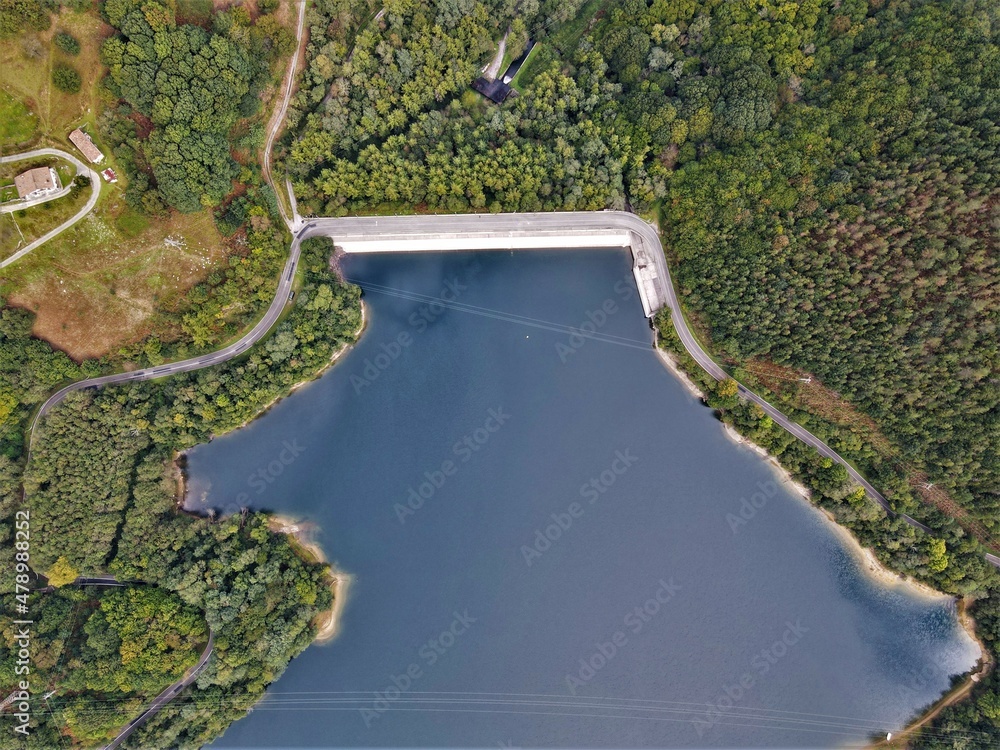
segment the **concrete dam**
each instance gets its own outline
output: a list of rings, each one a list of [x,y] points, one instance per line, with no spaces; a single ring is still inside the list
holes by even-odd
[[[338,252],[349,254],[360,253],[467,251],[474,250],[537,250],[595,248],[631,248],[633,260],[633,273],[645,315],[650,317],[667,303],[669,279],[656,229],[632,214],[609,211],[605,212],[529,214],[483,214],[436,216],[380,217],[357,217],[305,220],[298,234],[299,238],[326,236],[331,238]]]

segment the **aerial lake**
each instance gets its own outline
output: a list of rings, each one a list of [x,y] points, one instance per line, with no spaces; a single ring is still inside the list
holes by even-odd
[[[636,294],[627,250],[355,255],[343,260],[344,274],[363,288],[369,324],[358,346],[320,379],[302,388],[246,428],[189,452],[188,507],[231,511],[244,504],[317,524],[317,540],[336,566],[354,576],[337,638],[296,658],[258,706],[214,744],[223,747],[840,747],[897,729],[974,665],[980,650],[958,624],[953,601],[876,579],[845,539],[758,455],[728,438],[718,420],[663,365],[651,347],[651,332]]]

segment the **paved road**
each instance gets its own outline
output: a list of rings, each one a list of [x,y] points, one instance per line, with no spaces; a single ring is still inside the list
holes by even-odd
[[[105,746],[105,750],[115,750],[139,727],[158,712],[178,695],[187,687],[192,684],[206,666],[214,651],[214,633],[210,631],[208,642],[197,664],[187,672],[183,678],[167,688],[157,696],[149,706],[138,716],[130,721],[110,743]]]
[[[36,427],[42,418],[71,392],[113,384],[152,379],[200,369],[224,362],[242,354],[264,337],[280,316],[289,299],[300,254],[300,237],[295,236],[291,245],[289,256],[278,282],[276,294],[264,316],[250,331],[237,341],[224,348],[208,354],[176,362],[129,372],[99,377],[70,384],[53,394],[40,408],[31,424],[29,442],[29,458]],[[280,115],[273,118],[265,149],[264,171],[266,180],[276,192],[275,186],[271,178],[270,161],[273,142],[283,122],[292,91],[295,71],[299,53],[298,47],[290,65],[282,101],[278,111]],[[300,0],[297,33],[299,49],[302,42],[304,26],[305,2]],[[286,214],[280,200],[277,205],[287,226],[292,227],[293,223]]]
[[[615,229],[632,231],[641,239],[649,257],[655,260],[659,279],[663,281],[665,298],[673,313],[674,326],[685,349],[700,366],[717,381],[729,375],[704,351],[685,321],[667,265],[657,229],[633,214],[617,211],[525,214],[494,214],[376,217],[353,217],[310,220],[299,234],[303,237],[325,235],[341,241],[378,238],[383,240],[398,236],[402,239],[422,235],[466,234],[487,231],[494,233],[527,234],[560,231]],[[740,383],[739,392],[741,396],[759,405],[775,422],[826,457],[844,466],[853,480],[863,487],[868,495],[889,513],[895,513],[888,500],[848,462],[816,436],[786,416],[766,400]],[[907,523],[929,533],[930,528],[905,515],[901,515]]]
[[[264,316],[249,332],[236,342],[216,352],[182,361],[131,372],[105,376],[70,384],[51,396],[40,409],[32,422],[29,435],[29,455],[38,422],[54,406],[73,391],[117,383],[152,379],[203,368],[227,361],[246,352],[252,345],[264,337],[279,317],[288,301],[301,250],[299,237],[294,237],[289,256],[278,282],[276,295]],[[195,667],[183,678],[162,692],[142,713],[127,724],[104,750],[116,750],[135,730],[169,703],[197,678],[204,669],[214,650],[214,633],[210,631],[207,645]],[[273,118],[265,149],[264,171],[266,180],[274,188],[271,178],[270,161],[273,142],[283,122],[291,94],[299,51],[298,47],[289,69],[284,95],[277,115]],[[62,231],[87,213],[96,202],[100,187],[100,177],[90,169],[94,189],[91,199],[83,211],[55,232]],[[78,578],[77,585],[123,586],[113,577]],[[28,158],[48,152],[68,158],[77,164],[78,170],[84,165],[70,155],[49,148],[10,158]],[[305,1],[300,0],[297,33],[298,46],[301,47],[304,24]],[[8,260],[12,261],[55,234],[51,233]],[[278,207],[287,226],[293,226],[279,200]]]
[[[0,268],[8,266],[73,225],[86,216],[96,205],[101,189],[101,177],[96,171],[73,155],[59,149],[51,148],[43,148],[0,158],[0,164],[24,160],[44,156],[53,156],[62,158],[74,164],[77,170],[77,174],[85,174],[89,176],[91,181],[91,196],[79,212],[62,224],[27,245],[0,263]]]
[[[729,376],[704,350],[684,320],[662,249],[657,229],[634,214],[618,211],[549,213],[441,215],[323,218],[309,219],[294,237],[289,257],[278,284],[276,295],[262,320],[239,340],[220,350],[191,359],[130,372],[105,376],[70,384],[51,396],[40,409],[32,425],[32,435],[39,420],[69,393],[80,389],[139,380],[147,380],[199,369],[224,362],[243,353],[262,338],[278,318],[287,302],[301,250],[300,243],[304,238],[328,235],[334,242],[377,238],[382,241],[427,236],[467,235],[479,233],[536,234],[602,230],[631,231],[641,240],[649,257],[654,259],[679,338],[691,357],[716,380]],[[821,440],[743,384],[739,384],[739,395],[757,404],[778,424],[815,449],[823,456],[843,465],[852,479],[862,486],[872,499],[890,513],[895,513],[888,500],[849,463]],[[931,530],[911,517],[901,515],[908,524],[927,532]]]
[[[95,388],[112,384],[153,379],[200,369],[224,362],[242,354],[263,338],[278,319],[288,301],[301,251],[300,238],[296,237],[292,242],[290,254],[277,285],[276,295],[262,319],[242,338],[219,350],[189,359],[134,371],[104,376],[76,382],[66,386],[51,396],[40,408],[31,425],[31,439],[33,441],[37,424],[52,408],[72,392],[88,388]]]

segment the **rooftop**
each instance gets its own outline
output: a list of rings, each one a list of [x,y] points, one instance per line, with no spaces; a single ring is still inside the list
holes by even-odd
[[[55,173],[50,167],[37,167],[15,176],[15,185],[20,198],[25,198],[39,192],[48,192],[58,188]]]
[[[90,136],[78,128],[69,134],[69,139],[84,155],[91,163],[98,163],[103,160],[104,156],[102,152],[95,146]]]
[[[499,104],[504,102],[509,97],[513,90],[508,84],[499,79],[491,81],[482,77],[475,80],[472,85],[472,88],[494,102]]]

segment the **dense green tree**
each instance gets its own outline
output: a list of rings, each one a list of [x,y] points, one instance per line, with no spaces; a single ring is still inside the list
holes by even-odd
[[[78,55],[81,49],[79,41],[71,34],[67,32],[60,32],[55,35],[54,40],[55,45],[61,50],[71,55]]]
[[[81,87],[81,79],[79,73],[70,65],[60,63],[53,66],[52,73],[52,83],[60,90],[69,93],[77,93]]]
[[[0,38],[14,36],[25,30],[38,31],[44,31],[50,27],[50,14],[57,6],[56,0],[0,0]]]
[[[145,173],[130,185],[130,202],[156,214],[162,203],[187,213],[218,204],[231,192],[240,170],[230,154],[229,132],[240,118],[254,115],[259,105],[258,92],[269,73],[268,62],[289,51],[289,33],[270,18],[253,27],[249,15],[237,9],[216,16],[213,32],[194,25],[177,25],[173,10],[153,0],[110,0],[103,6],[107,19],[120,33],[106,40],[100,53],[109,70],[106,87],[124,103],[104,126],[130,175]],[[143,123],[141,137],[135,123]]]

